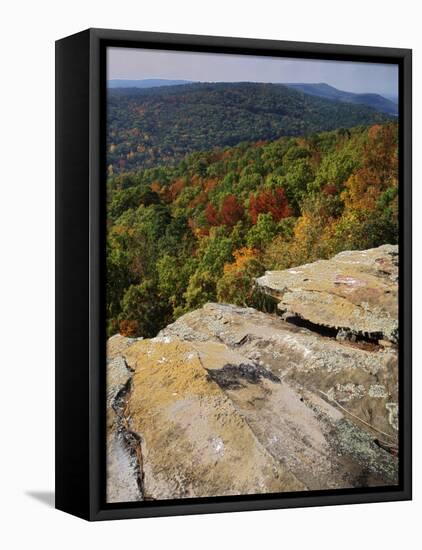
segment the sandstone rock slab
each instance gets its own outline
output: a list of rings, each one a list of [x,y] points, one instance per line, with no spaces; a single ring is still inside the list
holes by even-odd
[[[238,367],[238,386],[234,377],[221,376],[221,385],[236,407],[246,419],[262,444],[309,488],[317,489],[389,484],[397,481],[397,462],[394,456],[378,444],[381,440],[388,448],[397,446],[397,426],[391,419],[389,408],[392,403],[397,405],[398,395],[397,351],[393,348],[370,347],[325,337],[287,323],[275,315],[264,314],[253,309],[220,304],[206,304],[202,309],[183,316],[160,333],[161,338],[182,337],[200,351],[206,345],[208,350],[201,355],[203,363],[211,373],[217,364],[210,343],[217,344],[237,355],[237,359],[227,357],[228,363],[232,372]],[[256,371],[257,384],[245,365]],[[361,451],[355,450],[358,441]]]
[[[262,290],[278,300],[281,316],[226,304],[208,304],[179,318],[150,340],[130,339],[117,335],[109,339],[107,353],[107,420],[108,502],[253,494],[392,485],[398,484],[398,445],[397,248],[386,245],[377,249],[340,253],[332,259],[280,272],[268,272],[256,282]]]
[[[213,367],[226,365],[228,358],[233,359],[233,354],[222,345],[218,350],[213,345],[203,344],[200,348],[176,338],[145,340],[132,346],[125,352],[126,360],[134,371],[132,391],[128,401],[128,412],[131,430],[141,435],[144,499],[159,499],[235,495],[302,490],[306,487],[284,466],[272,456],[260,442],[228,396],[209,375],[202,362],[201,356],[208,357],[208,351],[213,354]]]
[[[349,251],[338,254],[329,260],[323,260],[281,271],[268,271],[256,281],[257,286],[263,291],[279,301],[278,308],[286,317],[296,317],[318,326],[336,330],[340,336],[347,335],[375,340],[386,340],[397,344],[398,336],[398,247],[394,245],[384,245],[377,248],[360,251]]]

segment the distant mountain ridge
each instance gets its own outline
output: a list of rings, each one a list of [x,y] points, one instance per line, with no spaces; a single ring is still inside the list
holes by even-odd
[[[156,79],[152,79],[133,80],[121,79],[112,79],[107,81],[107,87],[110,88],[152,88],[166,86],[171,86],[191,83],[191,81],[187,80]]]
[[[113,173],[177,164],[185,155],[194,151],[208,150],[218,147],[234,146],[242,142],[254,142],[260,140],[273,140],[283,136],[304,136],[323,131],[387,122],[391,117],[362,104],[355,104],[318,97],[293,89],[281,84],[245,83],[195,83],[154,88],[118,88],[108,90],[108,163]]]
[[[348,103],[364,105],[371,107],[377,111],[391,115],[398,115],[398,105],[394,102],[379,94],[373,93],[356,93],[344,91],[338,89],[325,83],[287,83],[288,87],[307,94],[327,99]]]
[[[374,109],[379,112],[394,116],[398,116],[398,100],[393,96],[386,96],[375,93],[359,93],[344,91],[322,82],[323,83],[285,83],[284,85],[292,89],[314,96],[346,103],[365,105]],[[107,87],[111,89],[121,89],[124,94],[124,90],[133,89],[145,90],[155,88],[189,85],[226,84],[235,84],[237,83],[196,82],[185,80],[159,79],[154,78],[150,79],[128,80],[130,79],[112,79],[107,82]],[[247,84],[238,82],[237,84]],[[252,84],[260,84],[258,83],[249,83]]]

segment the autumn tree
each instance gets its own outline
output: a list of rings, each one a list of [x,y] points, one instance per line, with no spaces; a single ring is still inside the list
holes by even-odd
[[[283,188],[280,187],[273,190],[264,190],[257,194],[258,195],[251,194],[249,202],[249,213],[253,224],[256,224],[260,213],[270,213],[274,221],[278,221],[291,215],[292,211],[289,205]]]
[[[243,207],[239,203],[236,197],[232,194],[225,197],[222,203],[220,211],[220,216],[223,224],[232,227],[239,221],[243,218],[244,212]]]
[[[211,226],[218,226],[220,223],[219,215],[218,212],[211,202],[208,202],[206,206],[205,212],[206,218],[208,222]]]
[[[256,305],[254,300],[255,294],[255,287],[254,282],[255,278],[263,274],[265,269],[259,258],[259,252],[253,248],[244,247],[234,252],[234,262],[224,265],[224,275],[217,281],[217,296],[218,300],[226,303],[231,303],[242,306],[252,306]]]

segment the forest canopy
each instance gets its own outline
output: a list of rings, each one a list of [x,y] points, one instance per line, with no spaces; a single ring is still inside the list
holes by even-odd
[[[114,169],[125,141],[119,143],[110,158],[111,168],[107,182],[107,314],[109,335],[119,331],[124,335],[149,337],[181,315],[211,301],[228,302],[244,306],[264,307],[253,281],[267,269],[282,269],[331,256],[342,250],[371,248],[386,243],[398,243],[398,172],[397,123],[361,106],[346,106],[347,112],[339,111],[334,127],[346,118],[351,124],[357,108],[368,118],[365,123],[378,122],[370,125],[312,133],[319,125],[319,110],[312,111],[306,132],[293,115],[279,117],[284,125],[289,121],[291,134],[304,133],[301,137],[287,136],[273,140],[272,126],[264,126],[266,108],[271,115],[276,105],[270,96],[261,101],[250,95],[249,111],[256,105],[257,134],[264,139],[231,147],[216,147],[211,141],[212,131],[205,135],[197,126],[183,144],[174,136],[183,134],[181,127],[166,126],[167,138],[161,142],[164,129],[148,133],[151,150],[161,158],[178,158],[186,150],[209,147],[209,151],[197,151],[181,157],[177,165],[160,161],[159,166],[130,171],[130,163],[125,164],[123,174]],[[128,138],[139,126],[137,117],[149,116],[147,103],[144,111],[135,109],[137,94],[124,96],[134,117],[127,121]],[[121,116],[111,96],[110,104],[110,140]],[[211,106],[205,120],[225,133],[224,120],[213,119]],[[189,117],[198,117],[191,100],[189,104]],[[172,107],[181,115],[183,108],[177,101]],[[151,94],[138,95],[153,102],[155,96]],[[248,124],[248,119],[239,114],[240,125]],[[216,94],[229,92],[224,86],[215,90]],[[242,132],[235,136],[226,138],[241,141]],[[172,98],[170,87],[161,92]],[[245,98],[231,98],[241,105]],[[217,143],[226,144],[218,133]]]
[[[392,119],[390,115],[383,114],[365,105],[340,102],[307,94],[281,84],[245,83],[204,83],[170,86],[148,89],[126,88],[108,90],[107,105],[107,151],[109,175],[163,165],[175,166],[189,153],[196,151],[206,151],[216,147],[235,146],[242,142],[262,140],[274,140],[282,136],[304,136],[319,132],[385,122]]]

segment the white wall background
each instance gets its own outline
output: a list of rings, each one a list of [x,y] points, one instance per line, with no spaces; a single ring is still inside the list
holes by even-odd
[[[366,548],[396,549],[402,544],[414,549],[420,536],[421,506],[421,471],[418,463],[421,455],[419,390],[421,386],[418,312],[422,303],[418,278],[421,258],[418,250],[422,235],[421,215],[420,154],[422,143],[419,132],[422,94],[420,63],[422,48],[418,3],[412,0],[355,0],[347,3],[336,0],[307,0],[284,2],[280,0],[174,0],[136,1],[124,0],[20,1],[2,3],[0,63],[0,335],[1,436],[0,441],[0,539],[4,548],[59,548],[64,550],[94,546],[99,549],[139,547],[146,548],[220,549],[277,548],[349,549]],[[414,48],[414,141],[415,259],[415,349],[414,372],[415,404],[415,501],[411,502],[139,520],[90,524],[56,511],[41,501],[49,500],[54,486],[53,436],[54,304],[54,40],[88,27],[111,28],[401,47]]]

